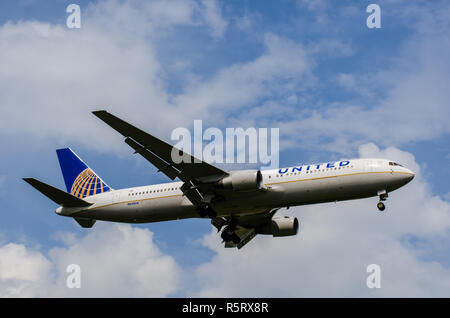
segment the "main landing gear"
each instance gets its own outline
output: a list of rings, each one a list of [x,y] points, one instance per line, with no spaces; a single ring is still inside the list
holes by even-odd
[[[221,238],[225,243],[232,242],[235,244],[239,244],[241,241],[241,239],[235,232],[236,227],[233,221],[233,220],[220,217],[216,217],[211,220],[211,224],[217,228],[217,229],[219,233],[224,225],[225,227],[221,234]]]
[[[205,204],[197,207],[197,211],[201,217],[207,217],[213,219],[216,217],[216,213],[209,204]]]
[[[384,200],[385,202],[388,197],[388,194],[386,190],[381,190],[377,192],[378,196],[379,194],[380,202],[378,202],[377,207],[379,210],[380,211],[384,211],[385,209],[386,208],[384,203],[383,202]]]
[[[222,238],[224,242],[228,242],[232,241],[235,244],[239,244],[241,239],[240,238],[236,233],[232,232],[231,232],[227,229],[225,229],[221,234],[221,238]]]

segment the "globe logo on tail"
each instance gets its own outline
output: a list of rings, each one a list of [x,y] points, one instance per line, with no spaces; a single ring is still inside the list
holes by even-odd
[[[89,168],[84,169],[77,177],[73,183],[71,190],[71,194],[79,198],[85,198],[85,197],[105,192],[110,191],[110,189],[93,171]]]

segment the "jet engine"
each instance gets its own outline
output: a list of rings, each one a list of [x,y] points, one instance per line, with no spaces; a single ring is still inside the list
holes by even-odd
[[[219,188],[236,190],[237,191],[249,191],[261,189],[263,187],[262,180],[262,175],[260,170],[241,170],[237,171],[231,171],[229,175],[220,180],[217,184]]]
[[[273,235],[273,237],[279,237],[296,235],[298,233],[299,225],[298,219],[295,217],[291,217],[286,216],[282,217],[278,217],[274,218],[269,222],[257,229],[257,234],[266,234]]]

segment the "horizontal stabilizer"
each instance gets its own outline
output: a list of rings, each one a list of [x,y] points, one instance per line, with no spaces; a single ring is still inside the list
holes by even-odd
[[[93,204],[88,202],[87,202],[59,189],[33,178],[23,178],[24,182],[25,181],[36,189],[43,194],[56,203],[64,207],[87,207]]]

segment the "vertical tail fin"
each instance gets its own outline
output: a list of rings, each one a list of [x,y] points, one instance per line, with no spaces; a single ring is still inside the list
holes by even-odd
[[[65,148],[56,150],[58,158],[68,193],[72,194],[76,197],[81,198],[113,190],[91,169],[69,148]]]

